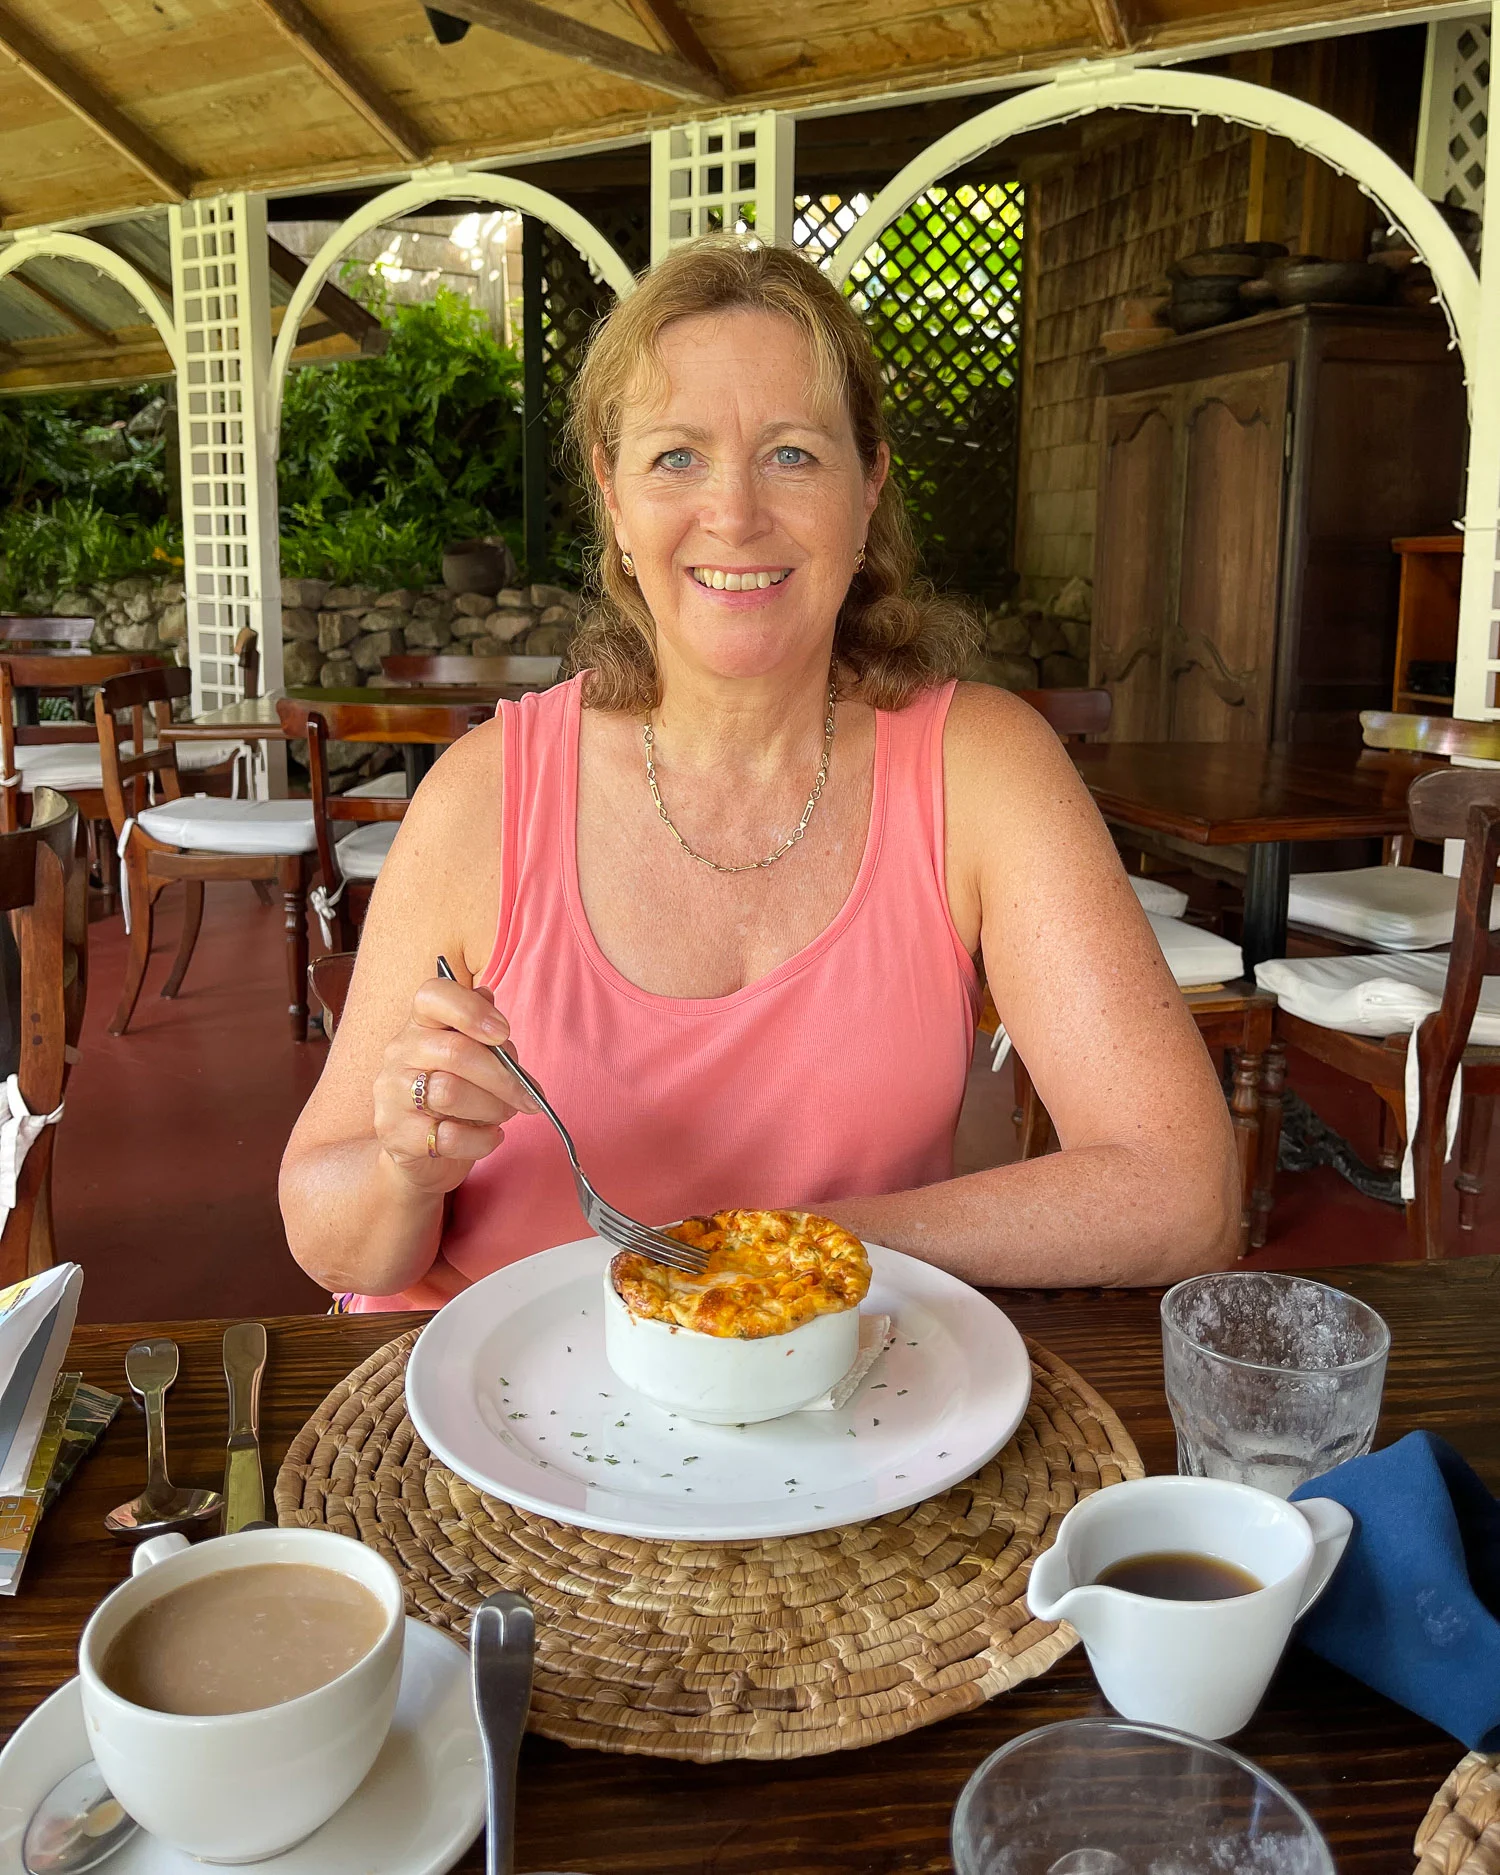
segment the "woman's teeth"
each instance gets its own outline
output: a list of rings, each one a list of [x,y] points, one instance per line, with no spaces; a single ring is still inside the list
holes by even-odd
[[[782,569],[774,572],[764,571],[737,572],[705,567],[692,567],[689,572],[697,584],[716,590],[738,591],[767,588],[780,583],[788,577],[791,569]]]

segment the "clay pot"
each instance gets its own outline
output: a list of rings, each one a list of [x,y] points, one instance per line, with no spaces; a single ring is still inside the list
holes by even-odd
[[[445,548],[442,563],[443,584],[450,592],[494,595],[513,582],[516,567],[504,542],[476,539],[456,542]]]

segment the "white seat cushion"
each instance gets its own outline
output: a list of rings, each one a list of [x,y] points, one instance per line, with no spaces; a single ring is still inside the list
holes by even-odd
[[[313,851],[315,843],[312,803],[305,800],[229,800],[196,796],[147,808],[137,818],[142,829],[161,842],[186,849],[252,855],[290,855]]]
[[[404,769],[397,769],[379,775],[351,787],[343,792],[348,796],[358,798],[403,800],[408,798],[408,786]]]
[[[70,788],[100,790],[103,786],[100,751],[96,743],[60,743],[21,746],[15,749],[15,764],[22,777],[23,790],[29,792],[39,784],[66,791]]]
[[[337,847],[338,866],[346,879],[368,881],[376,878],[399,830],[400,822],[387,821],[357,825],[354,831],[339,841]]]
[[[1186,989],[1234,981],[1244,974],[1242,953],[1239,946],[1216,934],[1174,919],[1147,912],[1147,916],[1177,986]]]
[[[1391,865],[1292,876],[1288,904],[1289,919],[1392,951],[1418,951],[1448,944],[1452,938],[1459,880],[1413,867]],[[1496,895],[1490,919],[1492,929],[1500,928],[1500,895]]]
[[[1187,893],[1156,880],[1127,874],[1129,884],[1145,911],[1178,920],[1187,909],[1189,901]]]
[[[1271,960],[1255,967],[1258,986],[1275,994],[1282,1009],[1311,1023],[1352,1034],[1382,1037],[1405,1033],[1440,1006],[1448,963],[1444,954],[1398,954]],[[1477,1046],[1500,1046],[1500,977],[1486,977],[1469,1039]]]

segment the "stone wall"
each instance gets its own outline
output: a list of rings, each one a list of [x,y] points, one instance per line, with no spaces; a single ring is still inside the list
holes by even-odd
[[[383,656],[451,650],[468,655],[562,655],[569,641],[580,606],[579,594],[554,584],[506,589],[495,595],[454,594],[441,587],[383,590],[373,587],[340,587],[318,580],[285,580],[282,598],[284,680],[287,685],[356,686],[378,676]],[[155,579],[143,576],[72,590],[27,593],[20,608],[28,614],[96,618],[93,649],[173,653],[180,665],[187,662],[187,615],[183,583],[177,578]]]

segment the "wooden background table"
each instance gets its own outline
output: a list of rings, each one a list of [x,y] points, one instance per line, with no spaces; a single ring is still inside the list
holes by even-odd
[[[1029,1727],[1106,1711],[1079,1648],[1048,1672],[967,1715],[871,1748],[774,1765],[738,1763],[707,1767],[589,1752],[529,1739],[522,1757],[517,1868],[581,1871],[581,1875],[947,1875],[950,1813],[966,1778],[988,1753]],[[1410,1839],[1438,1786],[1463,1753],[1455,1740],[1294,1648],[1253,1724],[1234,1743],[1304,1800],[1330,1840],[1341,1875],[1397,1875],[1410,1869]],[[1500,1486],[1500,1257],[1334,1271],[1329,1278],[1377,1307],[1394,1332],[1379,1443],[1423,1425],[1451,1440],[1494,1488]],[[17,1598],[0,1606],[0,1740],[73,1671],[77,1638],[92,1606],[128,1573],[129,1549],[104,1535],[104,1512],[139,1489],[144,1477],[143,1420],[129,1404],[41,1526]],[[1118,1410],[1153,1474],[1173,1469],[1175,1452],[1162,1387],[1157,1291],[997,1293],[1016,1324],[1076,1366]],[[220,1483],[226,1408],[218,1323],[81,1327],[70,1358],[93,1382],[123,1393],[123,1353],[134,1338],[171,1332],[182,1346],[182,1374],[168,1401],[169,1456],[178,1482]],[[272,1323],[262,1412],[268,1491],[283,1451],[326,1392],[365,1356],[420,1317],[283,1318]],[[466,1872],[483,1867],[477,1847],[460,1866]]]
[[[1291,842],[1393,835],[1407,830],[1406,792],[1425,764],[1357,748],[1290,745],[1114,742],[1075,745],[1068,750],[1106,820],[1206,846],[1247,845],[1243,947],[1247,975],[1259,961],[1285,956]]]

